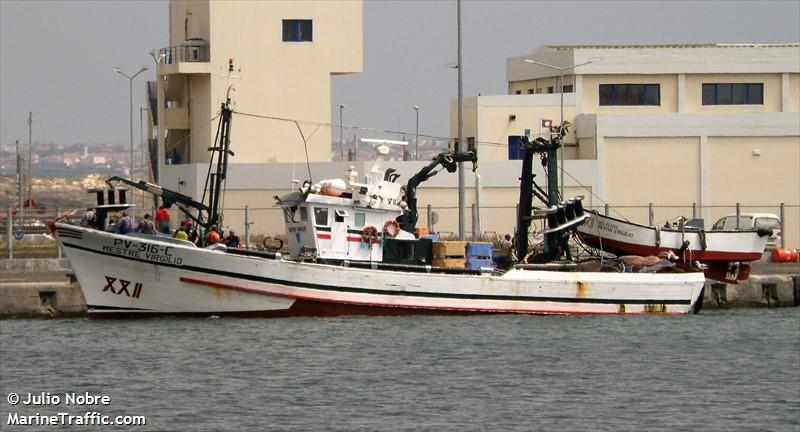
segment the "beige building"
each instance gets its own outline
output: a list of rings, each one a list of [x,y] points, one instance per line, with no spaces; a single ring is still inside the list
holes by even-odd
[[[650,203],[653,209],[653,224],[680,216],[705,218],[707,228],[723,214],[734,213],[738,202],[742,212],[766,212],[779,214],[784,203],[786,246],[800,247],[800,44],[748,45],[626,46],[545,46],[529,55],[507,59],[508,95],[480,96],[466,99],[464,111],[465,137],[476,144],[481,162],[515,160],[515,140],[519,135],[544,133],[541,120],[551,120],[557,125],[561,116],[573,125],[564,145],[566,196],[581,191],[592,196],[591,205],[598,207],[609,204],[612,216],[621,216],[638,223],[650,223]],[[456,137],[455,102],[451,108],[451,134]],[[564,73],[563,106],[559,86],[560,72]]]
[[[228,72],[229,61],[233,61],[233,80],[236,115],[232,143],[236,156],[231,163],[273,163],[306,161],[306,152],[296,124],[288,119],[301,121],[308,148],[308,158],[312,161],[330,161],[330,127],[319,129],[317,125],[330,123],[330,75],[362,71],[362,5],[360,1],[338,2],[316,1],[243,1],[171,0],[169,4],[169,33],[170,47],[159,50],[158,87],[157,94],[159,110],[159,160],[162,167],[177,153],[180,164],[207,163],[216,132],[220,104],[225,101],[229,83]]]

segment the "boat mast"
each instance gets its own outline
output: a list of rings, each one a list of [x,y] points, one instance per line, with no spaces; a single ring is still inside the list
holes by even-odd
[[[232,79],[237,78],[233,73],[234,69],[233,59],[229,59],[228,70],[228,88],[226,94],[226,101],[221,104],[221,108],[220,121],[215,146],[209,149],[213,153],[210,164],[213,164],[216,156],[216,172],[210,175],[206,182],[207,187],[211,182],[211,187],[209,193],[209,214],[208,225],[219,225],[222,221],[222,215],[220,209],[220,198],[222,193],[223,183],[227,177],[228,157],[235,155],[230,150],[230,137],[233,107],[230,96],[232,88]]]

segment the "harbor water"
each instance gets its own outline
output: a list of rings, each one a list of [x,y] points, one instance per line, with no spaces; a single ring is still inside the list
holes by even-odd
[[[13,414],[34,419],[63,412],[147,417],[144,426],[119,426],[111,430],[208,431],[488,431],[578,430],[637,431],[800,431],[800,308],[707,311],[689,316],[526,316],[506,315],[250,319],[227,318],[118,320],[61,319],[0,320],[0,414],[3,430],[31,430],[7,424]],[[106,403],[66,404],[66,395],[107,395]],[[98,426],[73,426],[68,430],[99,430]],[[39,405],[23,403],[38,394]],[[11,405],[11,392],[21,400]],[[36,426],[47,431],[61,427]]]

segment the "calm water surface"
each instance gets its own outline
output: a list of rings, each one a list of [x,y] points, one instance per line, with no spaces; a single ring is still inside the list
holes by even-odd
[[[81,319],[0,321],[0,430],[29,430],[5,425],[10,412],[50,415],[67,410],[82,415],[86,407],[9,405],[6,395],[45,392],[62,396],[67,392],[108,394],[112,405],[88,408],[109,415],[146,415],[147,426],[121,430],[418,431],[456,431],[609,430],[800,431],[800,308],[769,310],[708,311],[696,316],[569,317],[490,315],[463,317],[370,317],[274,319],[160,319],[108,321]],[[73,430],[100,430],[95,427],[73,426]]]

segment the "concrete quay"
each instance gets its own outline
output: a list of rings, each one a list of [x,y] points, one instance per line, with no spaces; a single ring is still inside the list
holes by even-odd
[[[66,259],[0,259],[0,318],[57,317],[84,316],[86,312],[86,303]],[[708,280],[705,285],[703,310],[734,308],[795,307],[800,305],[800,263],[774,263],[758,262],[753,264],[753,272],[748,280],[737,284],[729,284]]]

